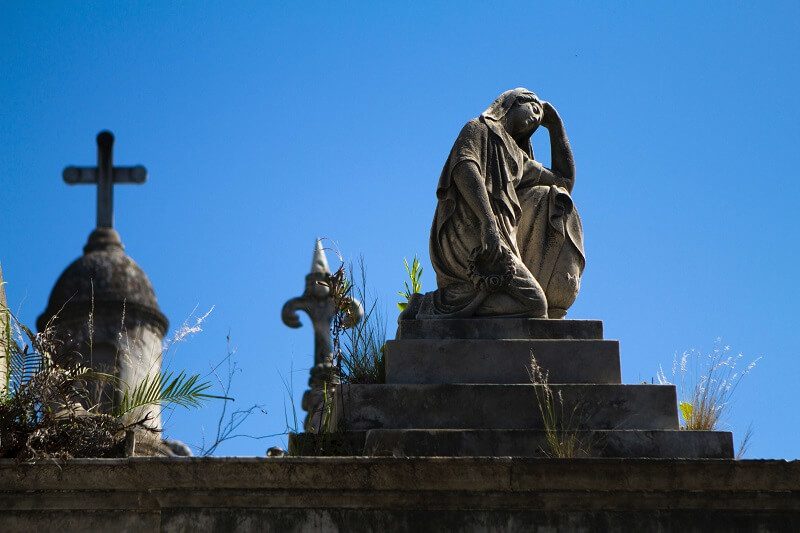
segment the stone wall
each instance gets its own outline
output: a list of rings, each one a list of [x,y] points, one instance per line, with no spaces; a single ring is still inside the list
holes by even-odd
[[[250,531],[764,531],[800,531],[800,461],[675,460],[671,459],[587,459],[577,460],[486,458],[144,458],[51,462],[29,465],[0,460],[0,531]]]
[[[10,341],[9,336],[10,331],[8,329],[10,318],[8,314],[3,275],[2,270],[2,265],[0,265],[0,393],[5,387],[6,379],[6,373],[8,366],[8,362],[7,358],[10,352],[10,346],[7,345]]]

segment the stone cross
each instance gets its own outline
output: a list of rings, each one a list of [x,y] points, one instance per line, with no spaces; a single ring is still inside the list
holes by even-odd
[[[97,167],[79,167],[71,166],[64,169],[63,178],[67,184],[97,184],[97,228],[113,228],[113,184],[133,183],[140,184],[145,183],[147,176],[146,168],[140,165],[129,167],[113,167],[113,150],[114,136],[110,131],[104,130],[97,135],[98,155],[98,162]]]

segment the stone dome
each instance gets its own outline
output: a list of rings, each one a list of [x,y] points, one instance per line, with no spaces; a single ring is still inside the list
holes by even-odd
[[[88,317],[93,305],[97,318],[109,312],[113,316],[121,312],[124,305],[126,315],[150,322],[161,330],[162,335],[167,331],[168,320],[160,311],[152,284],[144,272],[125,252],[118,233],[110,228],[99,228],[92,232],[84,249],[84,254],[67,267],[57,281],[51,293],[46,311],[37,320],[38,331],[43,331],[51,318],[58,313],[60,323]]]

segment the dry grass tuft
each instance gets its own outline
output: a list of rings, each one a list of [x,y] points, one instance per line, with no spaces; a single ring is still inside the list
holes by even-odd
[[[657,377],[660,384],[671,384],[677,382],[679,398],[679,411],[683,420],[682,428],[689,430],[719,430],[722,422],[729,414],[734,394],[743,377],[755,367],[760,357],[745,365],[743,361],[743,354],[731,355],[731,347],[723,344],[721,339],[717,339],[711,352],[706,354],[693,349],[683,352],[680,357],[676,354],[673,360],[671,381],[660,367]]]
[[[587,447],[581,440],[579,430],[581,415],[580,405],[575,405],[571,410],[566,408],[561,391],[555,392],[548,381],[548,373],[541,368],[532,352],[531,355],[529,373],[530,379],[534,386],[539,410],[542,418],[548,446],[548,450],[542,450],[548,456],[558,458],[573,458],[588,455]]]

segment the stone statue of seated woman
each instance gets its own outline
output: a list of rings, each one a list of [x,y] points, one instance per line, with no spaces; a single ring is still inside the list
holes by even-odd
[[[470,120],[461,131],[444,166],[437,188],[438,202],[430,235],[430,256],[437,279],[437,290],[423,295],[416,295],[400,318],[453,318],[498,316],[503,317],[563,318],[577,296],[585,263],[582,226],[571,197],[575,174],[573,156],[562,121],[554,107],[526,89],[518,88],[503,93],[477,118]],[[549,131],[552,157],[551,168],[546,168],[534,159],[531,136],[540,125]]]

